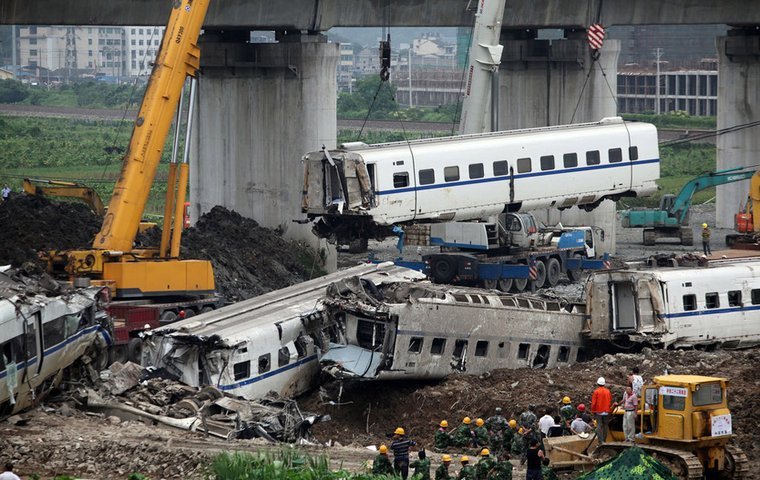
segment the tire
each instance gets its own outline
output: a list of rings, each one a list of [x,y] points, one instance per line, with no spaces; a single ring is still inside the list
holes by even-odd
[[[143,346],[141,338],[131,338],[127,346],[127,360],[131,362],[135,363],[139,365],[141,364]]]
[[[190,318],[196,315],[196,312],[191,308],[188,308],[184,309],[184,317],[185,319]]]
[[[203,314],[210,312],[216,309],[210,306],[205,306],[201,309],[200,313]]]
[[[106,347],[101,348],[97,348],[92,352],[91,357],[92,361],[91,365],[99,372],[109,367],[110,361],[110,349]]]
[[[348,249],[349,253],[365,253],[368,248],[368,238],[360,238],[353,240],[349,243]]]
[[[502,291],[503,292],[509,292],[513,287],[513,283],[514,283],[513,279],[509,278],[503,278],[498,280],[497,285],[498,290]]]
[[[643,235],[643,244],[646,246],[654,246],[656,243],[656,234],[654,230],[644,230]]]
[[[515,292],[521,292],[525,290],[527,288],[529,279],[525,278],[520,278],[522,279],[513,279],[512,287],[512,291]]]
[[[495,279],[484,279],[480,281],[482,288],[486,289],[493,290],[497,288],[498,281]]]
[[[122,344],[123,345],[113,345],[109,352],[109,363],[114,363],[118,362],[123,364],[128,360],[127,353],[127,346]]]
[[[447,256],[438,256],[433,261],[432,268],[433,278],[436,283],[449,283],[455,276],[457,272],[457,266],[454,258]]]
[[[566,274],[568,278],[571,282],[577,282],[581,280],[583,275],[583,268],[579,268],[574,270],[569,270],[571,269],[566,270]],[[586,257],[578,252],[573,255],[573,259],[577,260],[581,260]]]
[[[537,278],[534,282],[537,288],[541,288],[546,281],[547,275],[547,269],[546,265],[543,260],[538,260],[536,263]]]
[[[544,287],[553,287],[557,285],[560,279],[561,267],[559,260],[553,257],[549,258],[546,264],[546,279],[544,283]]]
[[[159,319],[159,323],[162,325],[168,324],[177,321],[178,317],[176,313],[172,311],[168,310],[163,312],[162,312]]]

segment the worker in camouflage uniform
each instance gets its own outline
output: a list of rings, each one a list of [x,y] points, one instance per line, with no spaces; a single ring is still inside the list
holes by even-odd
[[[501,415],[502,409],[498,406],[495,410],[495,414],[486,420],[485,425],[490,434],[496,431],[504,431],[507,427],[507,420]]]
[[[480,453],[480,459],[475,467],[477,478],[479,480],[486,480],[492,472],[495,465],[494,459],[490,456],[490,452],[488,448],[483,448]]]
[[[570,434],[570,425],[575,418],[577,413],[575,408],[573,406],[570,397],[566,396],[561,400],[563,405],[559,410],[560,415],[562,420],[562,426],[565,434]]]
[[[484,426],[484,422],[482,418],[477,418],[475,422],[476,426],[473,430],[473,432],[476,444],[480,447],[484,447],[488,445],[489,439],[488,431]]]
[[[381,445],[378,450],[378,455],[374,458],[372,472],[375,475],[393,475],[394,471],[390,461],[387,454],[388,450],[387,445]]]
[[[418,453],[418,460],[416,460],[409,465],[412,468],[414,468],[413,478],[417,480],[430,480],[430,470],[431,464],[430,460],[426,458],[426,453],[424,449],[421,449]]]
[[[541,469],[543,480],[558,480],[558,477],[552,468],[549,466],[550,462],[549,458],[544,458],[542,462],[542,467]]]
[[[452,436],[452,440],[453,446],[462,447],[468,447],[473,445],[473,434],[470,427],[471,423],[470,417],[465,417],[462,422],[462,423],[455,431]]]
[[[447,432],[448,424],[447,420],[442,420],[439,425],[439,428],[436,430],[434,438],[434,444],[435,450],[441,452],[446,450],[452,443],[452,439],[451,435]]]
[[[441,463],[435,471],[435,480],[452,480],[451,474],[449,474],[449,468],[451,465],[451,455],[443,455],[441,458]]]
[[[477,480],[476,472],[474,467],[469,464],[469,457],[465,455],[461,457],[460,464],[461,462],[462,467],[457,477],[457,480]]]
[[[534,411],[536,405],[530,404],[527,410],[520,415],[518,422],[523,431],[523,449],[520,464],[523,465],[527,459],[526,455],[530,441],[534,439],[540,442],[540,432],[538,428],[538,419]]]
[[[526,447],[527,441],[526,443],[524,428],[520,427],[514,437],[512,441],[511,447],[510,451],[512,455],[522,457],[525,453]]]
[[[512,476],[513,466],[506,454],[496,462],[492,473],[489,478],[495,480],[512,480]]]
[[[513,419],[510,419],[505,430],[504,430],[502,439],[504,452],[508,453],[511,452],[512,444],[515,437],[517,435],[518,427],[517,421]]]

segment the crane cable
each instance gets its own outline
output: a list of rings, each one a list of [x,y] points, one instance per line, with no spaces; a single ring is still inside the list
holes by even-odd
[[[658,144],[663,147],[670,147],[692,142],[698,140],[715,137],[753,127],[760,125],[760,120],[754,121],[736,125],[712,131],[701,133],[685,138],[663,141]]]

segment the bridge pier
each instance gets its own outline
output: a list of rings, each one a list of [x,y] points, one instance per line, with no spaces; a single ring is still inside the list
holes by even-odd
[[[760,102],[760,35],[756,29],[736,29],[729,30],[728,36],[716,38],[719,68],[718,81],[718,105],[717,128],[719,130],[757,121]],[[760,164],[760,127],[756,126],[717,136],[716,140],[717,154],[717,169],[725,169]],[[716,210],[716,225],[721,228],[734,228],[734,216],[746,201],[749,190],[749,180],[717,187]]]
[[[505,30],[502,34],[504,49],[500,71],[500,101],[499,126],[501,130],[536,127],[594,121],[617,115],[617,107],[615,99],[617,84],[617,63],[621,44],[615,40],[606,40],[597,61],[593,61],[584,30],[569,31],[563,40],[537,40],[534,31],[527,30]],[[552,224],[598,226],[606,231],[601,250],[615,254],[616,236],[616,210],[614,201],[605,201],[592,212],[586,212],[576,207],[562,211],[551,209],[534,212],[539,220]],[[547,182],[546,189],[551,188],[551,182]]]
[[[336,146],[337,127],[336,110],[337,93],[335,72],[339,54],[339,44],[327,43],[324,35],[278,35],[279,43],[248,43],[249,31],[236,32],[208,32],[201,37],[201,72],[190,160],[190,182],[191,216],[197,218],[215,206],[220,205],[254,219],[262,226],[281,229],[288,238],[307,242],[325,255],[328,271],[336,268],[336,249],[313,235],[309,224],[301,225],[290,220],[303,218],[300,209],[302,182],[301,156],[306,152],[317,150],[324,144],[330,149]]]

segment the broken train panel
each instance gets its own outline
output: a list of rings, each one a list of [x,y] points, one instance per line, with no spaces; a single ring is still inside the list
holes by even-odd
[[[56,295],[28,278],[17,281],[4,274],[0,274],[0,419],[32,406],[35,400],[60,383],[63,377],[64,370],[86,354],[91,354],[99,359],[107,358],[107,347],[111,344],[110,320],[106,312],[107,294],[103,287],[81,288]]]
[[[377,292],[362,291],[360,283],[354,280],[332,287],[325,302],[326,313],[337,318],[336,325],[344,325],[338,342],[322,359],[323,368],[338,379],[403,379],[440,378],[455,372],[477,375],[499,368],[551,368],[583,359],[585,352],[581,332],[584,322],[584,309],[582,305],[564,304],[536,297],[515,296],[477,289],[454,288],[423,283],[381,285]]]
[[[587,298],[589,318],[587,334],[593,340],[640,343],[663,347],[720,346],[724,348],[749,347],[760,343],[760,260],[745,261],[714,262],[705,268],[693,267],[593,272],[587,287]]]

